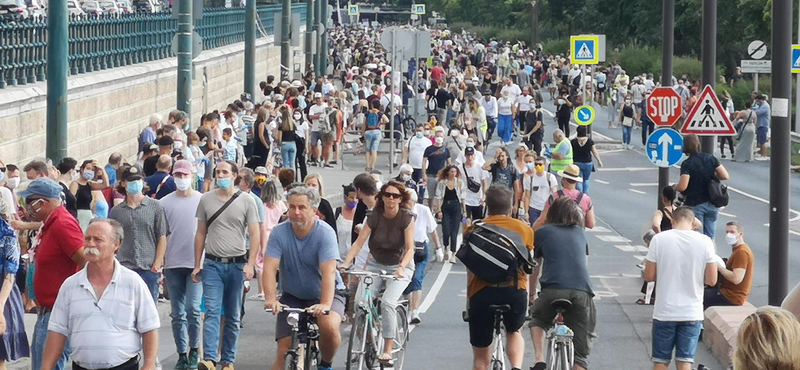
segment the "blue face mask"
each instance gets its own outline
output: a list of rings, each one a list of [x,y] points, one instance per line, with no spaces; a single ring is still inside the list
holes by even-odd
[[[83,176],[84,179],[88,181],[91,181],[93,178],[94,180],[95,175],[94,171],[88,170],[86,171],[84,171]]]
[[[129,181],[126,186],[126,193],[133,195],[141,193],[143,189],[143,181],[141,180],[137,180],[135,181]]]
[[[353,202],[347,201],[349,202],[346,202],[348,208],[352,209],[357,207],[358,202],[356,201],[351,201]]]
[[[423,136],[423,132],[416,132],[416,137],[418,138],[422,138]]]
[[[531,162],[532,163],[527,163],[526,166],[529,171],[533,170],[535,167],[535,163]]]
[[[232,180],[231,178],[219,178],[216,181],[216,185],[217,183],[218,187],[224,190],[228,189],[231,186]]]

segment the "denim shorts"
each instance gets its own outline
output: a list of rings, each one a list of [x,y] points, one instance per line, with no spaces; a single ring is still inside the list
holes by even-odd
[[[653,350],[652,361],[656,363],[663,363],[670,364],[673,352],[675,348],[675,362],[693,363],[703,322],[701,321],[661,321],[653,319],[652,338]]]
[[[757,144],[759,145],[763,144],[767,142],[768,127],[764,126],[762,127],[757,127]]]
[[[365,142],[365,150],[369,152],[377,152],[381,139],[381,130],[373,129],[374,130],[369,130],[365,132],[364,136]]]

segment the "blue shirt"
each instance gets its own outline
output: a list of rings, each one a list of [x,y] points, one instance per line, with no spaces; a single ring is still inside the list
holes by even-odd
[[[770,118],[771,114],[771,108],[769,104],[765,101],[764,103],[754,106],[752,110],[756,113],[757,119],[757,127],[769,127]]]
[[[107,164],[104,168],[108,178],[109,184],[109,186],[113,187],[116,182],[117,172],[112,166]]]
[[[139,140],[139,152],[143,151],[144,147],[144,144],[149,143],[154,143],[156,138],[156,134],[150,126],[148,126],[144,128],[144,129],[141,133]]]
[[[279,259],[280,283],[282,291],[304,300],[315,300],[321,298],[321,283],[322,275],[319,267],[321,263],[339,259],[339,252],[336,234],[328,224],[320,220],[315,220],[315,224],[309,234],[301,239],[295,235],[290,222],[279,223],[272,231],[267,244],[266,256]],[[338,272],[336,272],[336,290],[344,289],[344,285]]]
[[[145,194],[147,196],[151,196],[155,193],[155,199],[160,199],[173,192],[177,190],[174,182],[174,178],[171,176],[164,182],[160,189],[158,189],[159,186],[166,176],[169,176],[169,174],[165,172],[159,171],[144,179],[149,189]],[[156,194],[157,188],[158,192]]]

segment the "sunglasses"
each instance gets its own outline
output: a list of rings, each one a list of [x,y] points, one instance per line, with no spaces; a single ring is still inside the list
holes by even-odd
[[[398,193],[390,193],[384,192],[383,195],[385,197],[393,199],[400,199],[402,198],[402,194]]]

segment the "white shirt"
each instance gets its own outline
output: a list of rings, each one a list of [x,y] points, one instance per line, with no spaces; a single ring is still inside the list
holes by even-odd
[[[474,159],[474,163],[479,166],[482,167],[485,163],[485,159],[483,153],[477,150],[475,150]],[[466,163],[466,158],[464,152],[465,151],[462,151],[455,161],[455,165],[460,166],[465,163]]]
[[[498,106],[496,97],[491,96],[489,101],[486,101],[485,98],[479,100],[485,109],[487,117],[490,117],[496,119],[498,116]]]
[[[484,186],[483,181],[492,179],[489,173],[481,168],[477,163],[473,163],[472,168],[464,165],[460,167],[461,176],[466,188],[465,197],[465,204],[469,206],[480,206],[481,199],[483,198]],[[477,193],[470,190],[467,186],[467,179],[468,177],[477,182],[481,183],[481,188]]]
[[[715,255],[713,241],[704,234],[695,231],[674,229],[656,234],[651,241],[646,260],[657,264],[656,273],[656,300],[652,318],[661,321],[704,321],[703,307],[705,272],[707,263],[715,263]]]
[[[429,207],[416,202],[412,210],[416,215],[414,234],[414,241],[427,243],[429,240],[428,236],[436,230],[437,223]]]
[[[115,258],[114,262],[115,268],[111,281],[99,299],[88,279],[86,267],[65,280],[60,289],[49,320],[48,330],[64,335],[68,338],[71,351],[71,359],[81,366],[88,369],[109,368],[118,366],[136,356],[142,350],[141,335],[160,327],[159,315],[149,289],[139,275],[122,265]]]
[[[529,207],[538,210],[543,210],[546,202],[550,196],[552,187],[558,187],[558,182],[554,174],[547,172],[543,172],[543,174],[539,175],[535,173],[532,175],[526,175],[523,180],[523,191],[530,191],[530,198]]]
[[[517,103],[521,112],[525,112],[529,111],[532,107],[532,98],[534,98],[530,95],[520,95],[517,99]]]
[[[647,90],[651,90],[651,91],[655,88],[655,84],[653,80],[651,79],[646,79],[644,82],[644,84]]]
[[[421,138],[417,138],[416,136],[412,136],[405,144],[408,151],[408,160],[410,165],[415,169],[422,169],[422,165],[424,153],[426,148],[433,144],[430,139],[424,136]]]
[[[507,98],[503,97],[498,100],[498,110],[500,115],[512,115],[512,108],[514,104],[515,100],[510,97]]]
[[[507,90],[509,93],[509,97],[512,101],[516,101],[517,97],[521,94],[521,90],[519,86],[515,84],[512,83],[512,85],[508,85],[504,86],[501,90],[501,97]]]
[[[295,133],[298,137],[299,136],[305,140],[306,138],[306,133],[309,129],[309,125],[307,121],[303,120],[301,124],[296,124],[295,127]]]
[[[314,132],[318,132],[320,129],[320,123],[324,117],[323,116],[327,107],[324,103],[320,105],[314,104],[309,109],[309,116],[313,116],[315,115],[322,114],[316,119],[312,120],[312,124],[311,131]]]
[[[390,100],[390,94],[384,94],[382,98],[381,96],[380,102],[381,104],[382,110],[386,110]],[[394,103],[395,106],[398,111],[402,109],[402,97],[399,95],[395,94],[393,99]]]

